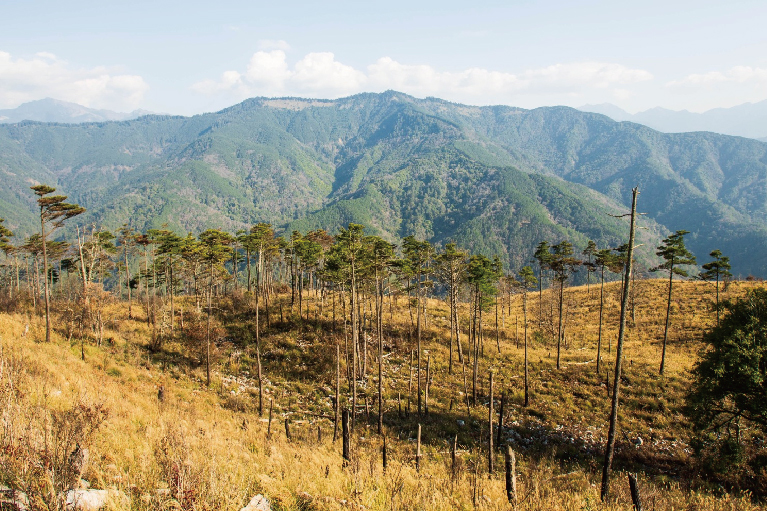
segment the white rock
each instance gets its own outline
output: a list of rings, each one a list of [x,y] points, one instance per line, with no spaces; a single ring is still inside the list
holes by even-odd
[[[73,489],[66,492],[63,497],[64,503],[64,509],[68,511],[97,511],[103,508],[110,502],[121,501],[127,503],[127,497],[123,493],[116,490]]]
[[[259,494],[251,499],[247,506],[243,507],[240,511],[272,511],[271,505],[267,499],[263,495]]]
[[[13,490],[6,486],[0,484],[0,509],[7,509],[17,511],[27,511],[29,508],[29,501],[27,495],[24,493],[19,491]]]

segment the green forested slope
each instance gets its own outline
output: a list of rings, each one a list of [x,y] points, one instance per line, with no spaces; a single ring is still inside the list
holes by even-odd
[[[604,116],[561,107],[526,110],[508,107],[473,107],[432,99],[419,100],[393,91],[332,100],[274,99],[254,98],[219,112],[191,117],[151,116],[124,122],[73,125],[33,123],[0,126],[0,216],[23,235],[34,229],[34,202],[28,188],[34,182],[47,182],[89,209],[83,220],[114,228],[128,221],[138,229],[166,224],[179,231],[218,227],[235,230],[263,220],[291,229],[325,228],[330,230],[354,220],[394,241],[408,233],[435,241],[454,240],[476,251],[499,255],[515,266],[528,261],[534,245],[543,238],[555,242],[567,237],[579,245],[592,238],[601,246],[616,246],[625,236],[625,222],[607,215],[627,209],[632,186],[640,185],[640,210],[647,213],[645,260],[664,233],[679,229],[691,230],[689,246],[702,259],[716,247],[731,255],[735,273],[767,275],[767,143],[709,133],[663,134],[633,123],[617,123]]]

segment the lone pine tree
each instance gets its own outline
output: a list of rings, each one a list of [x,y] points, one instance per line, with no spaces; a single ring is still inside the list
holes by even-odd
[[[657,255],[663,258],[665,262],[651,269],[651,271],[659,271],[664,270],[669,272],[668,295],[666,316],[662,349],[662,355],[659,374],[664,375],[667,342],[670,319],[673,282],[673,277],[675,274],[683,277],[687,277],[689,273],[685,270],[678,267],[681,265],[696,265],[696,257],[685,247],[684,240],[684,236],[690,232],[683,230],[679,230],[662,241],[662,245],[658,247]]]
[[[731,266],[729,262],[729,257],[723,256],[721,251],[717,249],[708,254],[713,258],[713,261],[702,265],[702,269],[706,270],[699,275],[705,280],[715,280],[716,284],[716,301],[717,327],[720,323],[720,310],[719,287],[719,283],[722,278],[732,277],[732,273],[730,272]]]
[[[48,283],[48,257],[46,245],[48,236],[56,229],[62,226],[64,221],[68,219],[83,213],[85,209],[76,204],[65,203],[67,196],[60,195],[54,196],[47,196],[56,191],[55,188],[43,184],[30,187],[39,198],[37,201],[40,209],[41,237],[45,278],[44,283],[45,312],[46,320],[46,342],[50,342],[50,293]],[[46,232],[46,224],[51,223],[51,228]]]

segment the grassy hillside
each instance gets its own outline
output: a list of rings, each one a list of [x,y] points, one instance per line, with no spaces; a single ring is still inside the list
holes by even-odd
[[[600,506],[598,489],[608,410],[605,377],[614,360],[619,283],[606,285],[605,348],[601,375],[595,372],[598,289],[594,286],[568,289],[563,369],[555,370],[555,347],[551,340],[555,306],[549,293],[530,295],[531,405],[522,407],[521,298],[513,297],[500,308],[497,352],[494,310],[486,316],[478,405],[467,407],[462,367],[456,360],[453,375],[448,374],[448,310],[442,301],[428,300],[424,353],[432,359],[428,416],[418,416],[413,410],[411,317],[404,296],[385,304],[385,424],[389,462],[386,474],[381,468],[381,438],[375,434],[375,342],[370,334],[368,376],[361,382],[358,424],[353,440],[354,460],[342,468],[340,441],[332,442],[336,342],[344,349],[344,328],[331,320],[341,316],[341,305],[327,297],[322,308],[315,293],[306,293],[308,321],[290,312],[289,295],[272,302],[271,325],[261,334],[267,402],[274,402],[270,436],[268,409],[259,417],[252,312],[247,297],[221,298],[213,327],[221,335],[213,350],[215,369],[212,387],[206,388],[201,359],[205,320],[191,300],[179,300],[174,335],[159,349],[150,348],[151,332],[135,303],[131,320],[125,303],[108,301],[99,306],[106,326],[100,347],[91,331],[81,345],[71,304],[56,302],[55,342],[44,344],[44,321],[28,307],[0,315],[0,396],[3,420],[0,482],[27,491],[35,509],[46,509],[66,476],[65,461],[77,441],[90,450],[90,462],[83,475],[94,488],[118,488],[130,500],[114,502],[115,509],[240,509],[256,492],[266,495],[278,509],[506,509],[502,469],[488,477],[486,461],[488,373],[494,370],[496,411],[501,393],[506,393],[501,442],[513,446],[518,459],[520,509],[631,509],[624,470],[637,471],[647,509],[757,510],[758,504],[723,492],[717,480],[701,479],[690,445],[690,429],[680,411],[703,331],[713,323],[709,283],[677,283],[666,377],[658,377],[666,284],[658,280],[637,281],[633,314],[626,345],[618,446],[611,501]],[[414,467],[416,425],[422,424],[424,459],[419,473]],[[725,294],[733,298],[754,284],[733,282]],[[458,435],[458,463],[453,476],[449,446]],[[342,404],[350,406],[346,369],[342,364]],[[286,440],[284,420],[288,419],[292,440]],[[169,332],[167,309],[160,327]],[[164,388],[164,401],[158,401],[159,386]]]

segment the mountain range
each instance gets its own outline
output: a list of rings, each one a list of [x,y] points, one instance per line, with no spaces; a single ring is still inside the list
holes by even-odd
[[[135,110],[129,113],[116,112],[109,110],[89,108],[78,104],[49,98],[22,103],[18,108],[0,110],[0,123],[15,123],[27,120],[33,121],[67,123],[101,122],[127,120],[136,118],[153,113],[146,110]]]
[[[672,133],[707,131],[735,136],[739,136],[758,139],[763,141],[767,140],[767,100],[755,103],[746,103],[728,108],[716,108],[700,113],[690,112],[686,110],[678,111],[658,107],[632,114],[610,103],[580,106],[578,110],[603,114],[616,121],[629,121],[641,124],[663,132]]]
[[[689,230],[688,246],[704,263],[710,250],[720,249],[732,259],[734,274],[767,276],[767,143],[712,133],[666,134],[632,122],[616,122],[605,116],[565,107],[548,107],[529,110],[505,106],[476,107],[389,91],[331,100],[291,98],[253,98],[219,112],[190,117],[151,115],[128,121],[63,125],[35,122],[0,125],[0,175],[7,185],[0,188],[0,217],[22,236],[37,229],[32,183],[48,183],[89,210],[79,222],[97,223],[113,230],[126,222],[139,229],[165,225],[182,233],[215,226],[235,231],[266,220],[286,230],[324,228],[332,232],[350,222],[366,224],[368,231],[395,242],[409,234],[438,243],[452,240],[476,253],[497,254],[513,269],[529,262],[537,242],[571,240],[579,252],[591,238],[601,247],[615,247],[627,240],[627,219],[614,217],[628,211],[633,186],[640,188],[639,211],[646,213],[641,220],[639,259],[644,268],[658,264],[655,248],[670,231]]]

